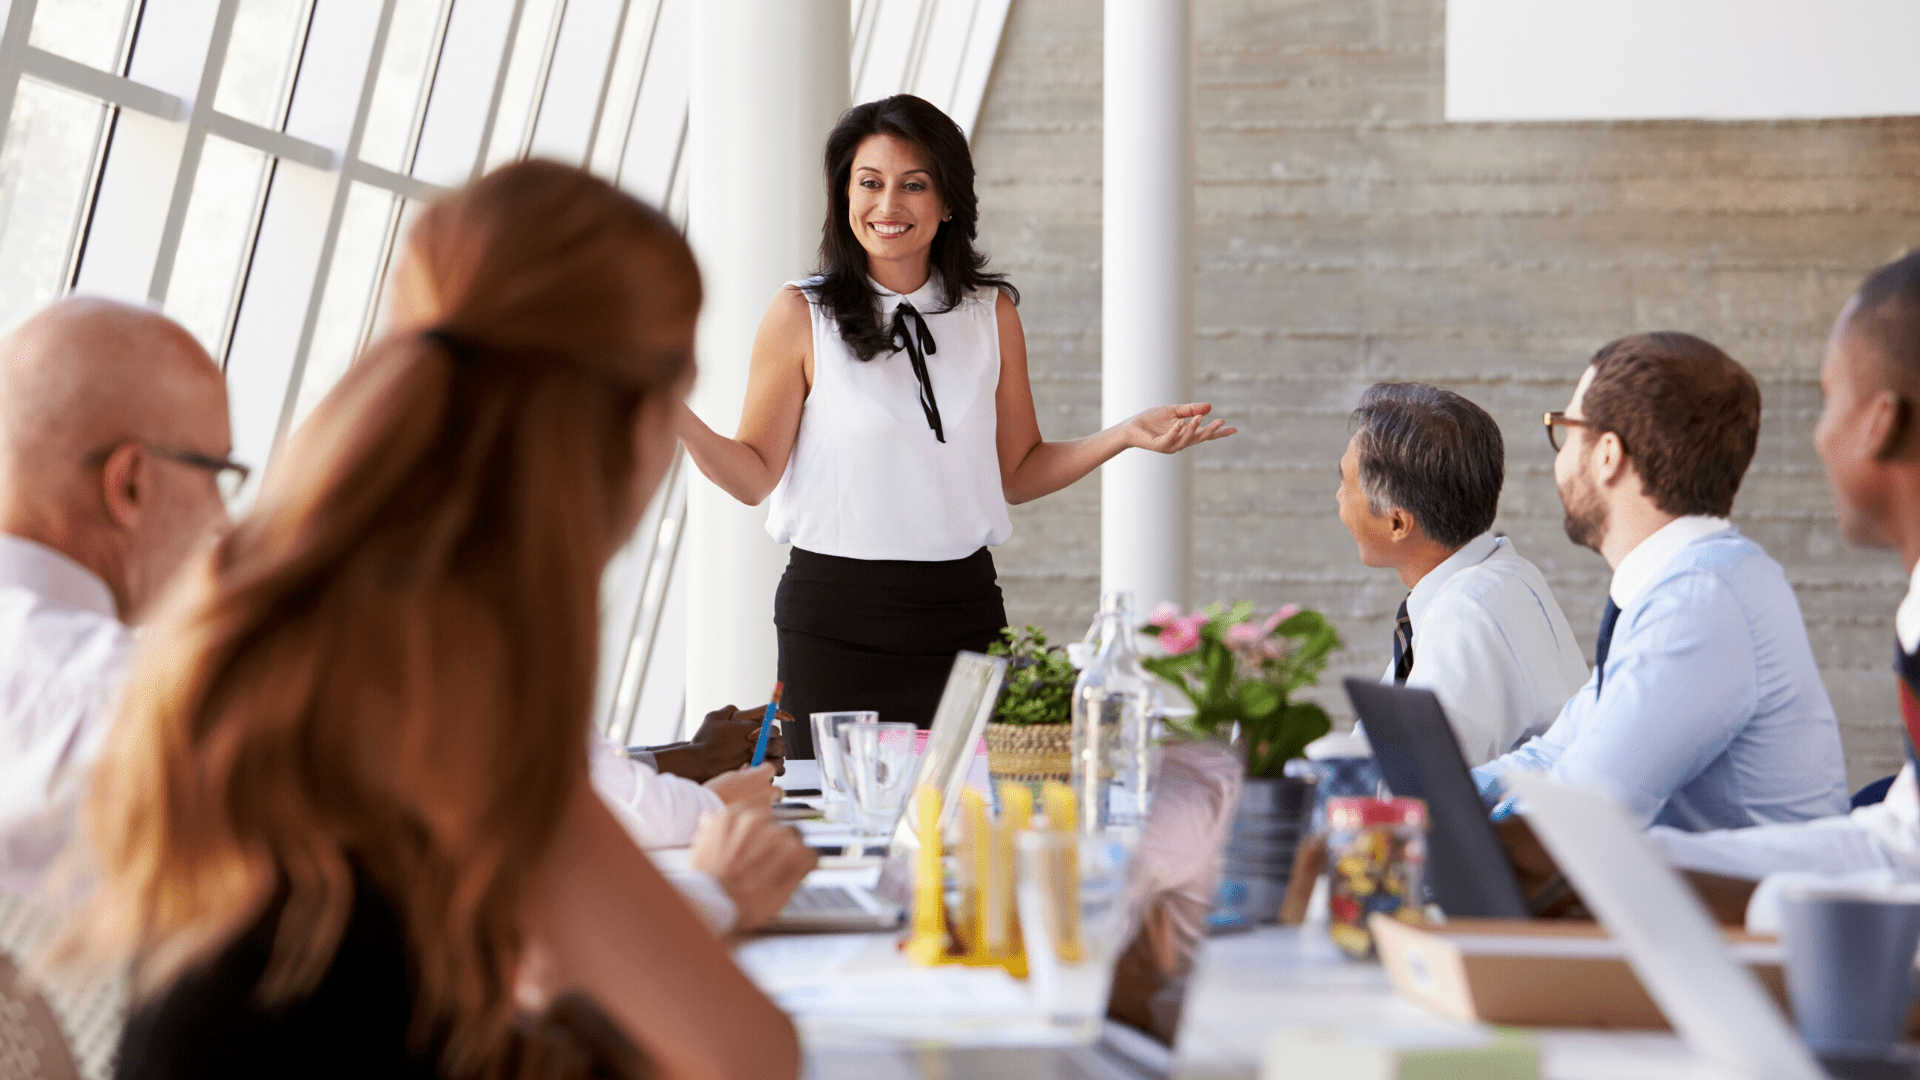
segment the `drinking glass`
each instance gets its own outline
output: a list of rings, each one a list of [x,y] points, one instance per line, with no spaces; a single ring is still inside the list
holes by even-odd
[[[853,818],[839,732],[847,724],[873,724],[880,720],[876,711],[850,711],[846,712],[816,712],[809,715],[820,778],[825,821],[847,823]]]
[[[856,830],[862,836],[879,836],[891,833],[903,806],[914,767],[914,753],[917,728],[914,724],[899,722],[877,722],[842,725],[839,735],[846,781],[852,797]]]
[[[1107,1006],[1114,968],[1129,928],[1125,901],[1127,861],[1131,850],[1131,833],[1037,830],[1018,833],[1015,840],[1018,853],[1017,904],[1035,1000],[1050,1022],[1086,1043],[1097,1038]]]

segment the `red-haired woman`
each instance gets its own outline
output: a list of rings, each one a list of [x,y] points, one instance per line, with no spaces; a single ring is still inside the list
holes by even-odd
[[[907,94],[849,109],[829,137],[824,155],[828,200],[818,276],[782,288],[757,331],[741,422],[734,438],[719,436],[688,409],[681,413],[681,438],[704,475],[751,506],[772,497],[767,528],[793,550],[775,602],[780,674],[791,714],[876,708],[884,718],[929,725],[956,650],[984,651],[1007,621],[989,549],[1012,533],[1007,507],[1062,490],[1128,447],[1171,453],[1233,433],[1201,403],[1155,407],[1085,439],[1043,442],[1033,403],[1016,290],[977,253],[974,169],[964,132],[934,105]],[[791,757],[813,757],[809,729],[802,723],[786,734]]]
[[[510,166],[428,206],[413,229],[398,275],[402,314],[438,313],[430,329],[397,331],[366,354],[304,425],[252,511],[183,582],[149,638],[94,783],[86,821],[101,880],[75,936],[98,959],[132,961],[138,998],[118,1064],[125,1077],[290,1076],[550,1077],[605,1072],[677,1077],[792,1077],[798,1070],[794,1032],[624,833],[589,786],[585,746],[595,671],[598,585],[603,565],[634,526],[674,453],[673,417],[693,376],[692,343],[701,285],[688,248],[665,218],[579,170],[538,162]]]

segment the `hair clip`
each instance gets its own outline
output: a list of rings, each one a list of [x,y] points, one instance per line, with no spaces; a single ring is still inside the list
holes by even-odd
[[[447,351],[457,364],[464,366],[473,366],[479,363],[482,358],[481,349],[441,328],[433,328],[422,332],[422,337],[437,344]]]

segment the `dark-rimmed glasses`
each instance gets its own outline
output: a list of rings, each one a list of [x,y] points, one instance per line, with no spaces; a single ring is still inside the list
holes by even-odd
[[[1561,449],[1563,437],[1560,428],[1587,427],[1587,420],[1567,417],[1563,411],[1544,412],[1543,420],[1549,442],[1556,453]]]
[[[104,447],[87,456],[86,463],[89,468],[99,467],[118,449],[130,442],[136,443],[157,456],[212,473],[222,499],[232,501],[244,486],[250,475],[250,467],[230,459],[215,457],[184,448],[137,439],[127,440]]]

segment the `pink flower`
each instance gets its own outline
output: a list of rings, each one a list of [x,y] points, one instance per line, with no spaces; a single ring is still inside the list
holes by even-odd
[[[1261,640],[1266,637],[1268,632],[1248,623],[1241,623],[1228,628],[1222,637],[1229,647],[1239,652],[1257,647]]]
[[[1270,635],[1279,626],[1301,610],[1299,604],[1288,604],[1279,609],[1265,622],[1265,632]]]
[[[1198,613],[1182,618],[1173,618],[1163,628],[1159,636],[1160,645],[1168,656],[1177,656],[1190,652],[1199,646],[1202,628],[1208,621],[1204,614]]]
[[[1181,610],[1179,606],[1171,602],[1164,602],[1153,610],[1149,618],[1148,624],[1155,627],[1164,628],[1181,616]]]

